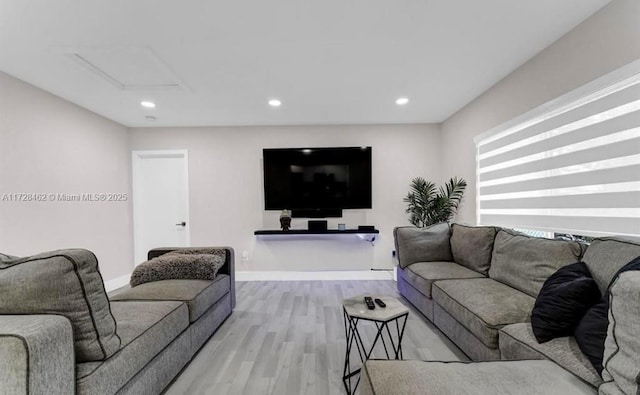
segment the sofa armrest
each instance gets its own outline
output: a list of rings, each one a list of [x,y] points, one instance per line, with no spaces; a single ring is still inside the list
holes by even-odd
[[[225,264],[219,269],[218,273],[227,274],[230,278],[230,292],[231,304],[232,310],[236,305],[235,282],[235,256],[233,247],[223,246],[217,247],[169,247],[155,248],[148,251],[148,259],[150,260],[154,258],[170,252],[186,248],[191,249],[197,248],[218,249],[225,249]]]
[[[75,356],[72,327],[70,321],[66,317],[55,315],[0,315],[0,389],[2,394],[75,394]]]

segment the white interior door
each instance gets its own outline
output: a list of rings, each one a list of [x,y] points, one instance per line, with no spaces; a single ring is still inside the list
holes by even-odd
[[[133,151],[133,192],[135,265],[137,265],[147,260],[147,253],[149,249],[160,247],[180,247],[189,246],[190,241],[189,228],[190,224],[189,217],[188,158],[186,150],[173,150],[171,151]]]

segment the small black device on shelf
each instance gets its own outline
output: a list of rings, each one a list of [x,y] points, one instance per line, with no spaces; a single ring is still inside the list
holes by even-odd
[[[365,296],[364,299],[366,305],[369,310],[371,310],[375,309],[375,305],[372,298],[368,296]]]
[[[376,304],[382,308],[385,308],[386,306],[386,305],[381,299],[377,298],[374,300]]]
[[[314,230],[302,229],[291,229],[287,231],[279,230],[258,230],[254,231],[254,235],[264,236],[265,235],[274,235],[272,236],[282,235],[336,235],[334,234],[345,236],[343,235],[356,234],[378,234],[379,230],[375,229],[371,231],[366,231],[355,229],[346,229],[344,230],[334,229]]]

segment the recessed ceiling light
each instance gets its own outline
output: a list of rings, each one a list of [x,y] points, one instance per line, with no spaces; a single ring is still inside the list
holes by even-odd
[[[280,100],[276,99],[272,99],[268,101],[268,104],[273,107],[277,107],[281,106],[282,102]]]
[[[148,108],[155,108],[156,106],[154,102],[148,101],[141,101],[141,106]]]
[[[409,99],[405,97],[401,97],[396,100],[396,104],[399,105],[406,105],[409,101]]]

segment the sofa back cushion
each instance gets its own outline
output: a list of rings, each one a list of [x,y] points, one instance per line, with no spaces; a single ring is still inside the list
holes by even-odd
[[[537,296],[544,282],[561,267],[570,264],[580,261],[583,249],[582,245],[576,242],[547,239],[527,236],[522,234],[501,229],[497,234],[495,239],[489,276],[494,279],[535,297]]]
[[[580,320],[574,332],[575,339],[580,349],[587,357],[598,372],[602,374],[603,368],[603,361],[605,349],[605,344],[609,324],[610,298],[611,288],[621,274],[631,271],[640,272],[640,255],[624,265],[614,274],[613,279],[599,302],[587,310],[587,311]],[[637,310],[637,300],[631,303],[636,303]]]
[[[398,227],[394,229],[394,239],[400,267],[404,268],[416,262],[439,261],[452,261],[450,241],[450,226],[446,223],[440,223],[426,228],[408,227]]]
[[[635,394],[640,393],[640,336],[637,335],[640,326],[640,270],[626,271],[618,276],[610,290],[609,322],[604,352],[604,368],[602,375],[605,382],[614,382],[620,391],[611,392],[616,393]]]
[[[616,238],[602,238],[593,240],[585,252],[583,260],[589,269],[601,292],[604,294],[614,276],[620,268],[636,257],[640,255],[640,242]]]
[[[13,260],[18,258],[18,257],[2,253],[0,253],[0,262],[3,262]]]
[[[120,349],[120,339],[116,333],[116,323],[111,313],[102,278],[98,269],[98,261],[94,254],[89,251],[80,249],[70,249],[50,252],[30,257],[0,261],[0,314],[52,314],[64,316],[70,320],[73,330],[76,362],[97,361],[104,360]]]
[[[482,274],[487,275],[490,267],[494,241],[497,231],[495,227],[476,227],[453,224],[451,227],[451,236],[450,241],[453,260],[459,264],[467,267]]]

